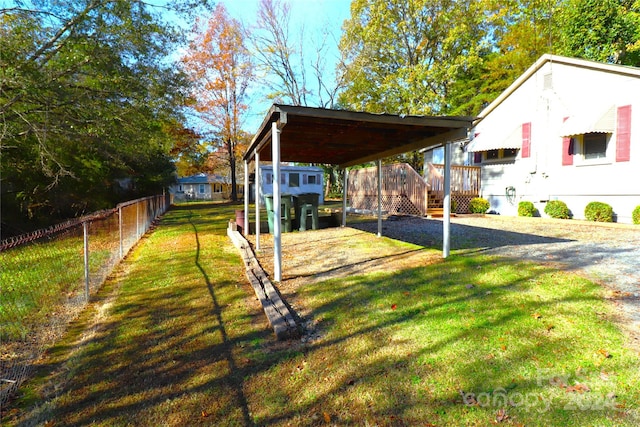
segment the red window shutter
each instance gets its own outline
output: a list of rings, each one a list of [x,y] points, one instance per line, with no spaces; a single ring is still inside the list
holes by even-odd
[[[523,123],[522,126],[522,151],[521,149],[522,158],[529,158],[531,153],[531,122],[527,123]]]
[[[474,161],[473,159],[474,164],[478,164],[482,162],[482,152],[474,152]],[[480,134],[481,133],[478,132],[474,133],[474,139],[480,135]]]
[[[573,139],[569,137],[563,137],[562,140],[562,166],[569,165],[573,165],[573,154],[574,146]],[[563,122],[565,121],[570,117],[564,117]]]
[[[616,152],[616,162],[630,161],[631,124],[631,105],[618,107],[617,111]]]

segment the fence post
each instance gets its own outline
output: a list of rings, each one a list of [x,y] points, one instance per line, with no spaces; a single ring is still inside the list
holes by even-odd
[[[89,253],[88,230],[88,221],[83,221],[84,253],[84,267],[85,289],[85,299],[88,303],[89,299]]]

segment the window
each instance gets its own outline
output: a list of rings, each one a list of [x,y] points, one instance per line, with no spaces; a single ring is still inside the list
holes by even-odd
[[[607,134],[603,133],[588,133],[583,136],[583,155],[585,160],[590,160],[597,159],[606,158],[607,140]]]
[[[499,150],[488,150],[486,156],[486,160],[495,160],[499,159]]]
[[[205,192],[205,184],[199,184],[199,192],[200,194],[204,194]]]
[[[299,187],[300,185],[300,177],[299,173],[290,173],[289,176],[289,187]]]
[[[309,175],[308,179],[308,183],[313,185],[318,183],[316,179],[318,177],[315,175]]]
[[[503,149],[503,153],[502,158],[515,158],[517,154],[518,149]]]
[[[484,152],[474,152],[474,163],[481,163],[483,162],[494,163],[502,161],[509,162],[515,161],[519,149],[513,149],[510,148],[506,149],[499,149],[491,150]]]
[[[272,180],[272,174],[270,173],[266,173],[265,178],[265,184],[268,185],[272,185],[273,181]]]

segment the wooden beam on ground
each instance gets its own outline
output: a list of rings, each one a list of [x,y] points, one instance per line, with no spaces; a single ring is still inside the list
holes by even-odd
[[[286,306],[265,272],[259,264],[251,247],[246,239],[237,230],[236,224],[231,220],[226,233],[239,251],[245,265],[245,273],[254,290],[255,293],[261,304],[269,322],[273,329],[278,340],[296,338],[300,336],[300,329],[297,325],[293,316],[287,306]]]

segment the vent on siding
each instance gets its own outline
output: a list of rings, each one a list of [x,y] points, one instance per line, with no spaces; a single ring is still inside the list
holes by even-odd
[[[552,73],[548,73],[543,76],[543,89],[546,90],[550,90],[553,88]]]

